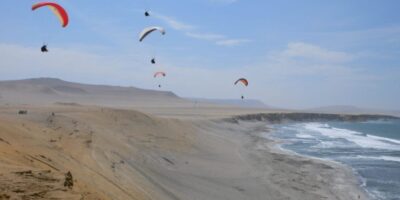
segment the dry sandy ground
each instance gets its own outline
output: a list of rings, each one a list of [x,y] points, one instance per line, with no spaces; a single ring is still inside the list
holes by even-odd
[[[260,112],[256,110],[234,110],[227,108],[165,108],[139,107],[139,111],[75,105],[27,106],[0,106],[0,199],[140,199],[225,200],[248,200],[269,199],[273,200],[308,199],[367,199],[359,188],[350,170],[336,164],[313,160],[283,153],[271,148],[275,143],[258,136],[267,129],[263,123],[238,122],[237,124],[217,119],[235,114]],[[64,187],[67,172],[71,172],[73,179],[73,187]],[[28,109],[28,115],[17,115],[18,109]]]

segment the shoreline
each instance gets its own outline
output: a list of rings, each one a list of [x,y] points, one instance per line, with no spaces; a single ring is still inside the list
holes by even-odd
[[[284,145],[284,143],[283,139],[275,138],[269,136],[265,136],[268,140],[272,140],[273,142],[270,147],[272,151],[275,151],[284,154],[301,157],[314,160],[318,162],[322,162],[332,166],[335,167],[341,168],[347,173],[352,173],[354,177],[349,177],[349,179],[355,179],[357,182],[356,186],[362,191],[363,191],[365,196],[364,198],[370,199],[374,198],[373,197],[364,186],[365,182],[364,178],[356,171],[356,169],[351,166],[341,162],[334,160],[321,158],[309,155],[298,153],[294,151],[289,149],[285,149],[282,145]],[[268,134],[275,134],[271,132],[269,133],[265,133]]]
[[[319,158],[305,155],[286,149],[281,146],[283,142],[271,137],[268,137],[267,140],[271,140],[266,142],[267,147],[271,152],[275,152],[280,154],[285,155],[291,158],[303,160],[312,160],[313,164],[317,166],[321,164],[328,165],[334,169],[336,173],[335,174],[339,173],[342,175],[344,175],[342,180],[340,180],[351,184],[347,185],[351,188],[349,193],[356,193],[359,195],[351,195],[355,199],[371,199],[366,190],[362,187],[361,176],[358,176],[352,167],[333,160],[323,159]],[[268,131],[263,133],[269,135],[274,133],[270,128]],[[326,188],[330,190],[334,188]],[[271,126],[265,125],[269,128]],[[263,138],[263,136],[258,136]],[[347,192],[345,190],[344,194]],[[347,199],[348,197],[344,198]]]
[[[363,199],[369,199],[366,193],[359,185],[359,181],[351,169],[346,166],[336,162],[319,160],[299,155],[294,155],[276,148],[277,141],[265,138],[261,135],[270,132],[270,127],[263,122],[254,122],[238,121],[238,125],[221,121],[217,121],[214,130],[221,128],[225,129],[229,129],[230,133],[222,133],[222,135],[227,134],[243,148],[240,151],[240,157],[243,161],[251,166],[253,174],[260,178],[260,183],[269,188],[273,192],[275,196],[271,196],[271,199]],[[221,135],[221,131],[219,131],[218,135]]]
[[[399,183],[396,169],[399,167],[397,153],[399,149],[398,145],[399,141],[396,134],[400,124],[398,120],[388,121],[381,121],[354,122],[298,122],[278,124],[272,126],[273,130],[271,135],[265,135],[270,139],[275,139],[278,141],[277,148],[290,154],[300,155],[314,159],[330,162],[337,163],[350,169],[357,178],[359,187],[363,189],[366,195],[371,199],[389,199],[398,197],[398,192],[395,188]]]

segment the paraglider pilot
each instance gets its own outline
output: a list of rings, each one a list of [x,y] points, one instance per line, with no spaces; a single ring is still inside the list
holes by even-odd
[[[145,11],[144,15],[147,17],[151,16],[150,15],[148,11]]]
[[[244,96],[242,94],[241,99],[244,100]]]
[[[151,61],[152,64],[156,64],[155,58],[152,58]]]
[[[47,45],[43,45],[41,48],[41,52],[44,53],[48,52]]]

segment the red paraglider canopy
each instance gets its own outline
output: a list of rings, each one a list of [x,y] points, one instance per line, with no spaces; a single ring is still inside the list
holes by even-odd
[[[41,3],[34,4],[32,7],[32,9],[33,11],[39,8],[44,7],[49,7],[53,12],[59,19],[61,23],[64,28],[68,25],[69,21],[68,15],[64,8],[59,5],[60,4],[49,2],[39,2]]]
[[[234,84],[235,84],[235,85],[239,83],[240,82],[246,86],[247,87],[249,83],[247,79],[243,78],[238,79]]]

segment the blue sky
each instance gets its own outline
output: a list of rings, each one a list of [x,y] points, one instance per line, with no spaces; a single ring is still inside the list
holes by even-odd
[[[46,8],[32,12],[30,8],[35,1],[3,0],[0,10],[0,79],[4,80],[37,77],[55,77],[67,80],[87,83],[121,85],[155,89],[158,83],[151,77],[154,71],[163,70],[167,72],[164,88],[185,97],[220,98],[238,98],[243,91],[248,98],[264,100],[269,105],[291,108],[305,108],[329,105],[353,105],[373,108],[400,109],[400,7],[400,2],[387,0],[366,2],[361,0],[318,1],[314,0],[303,1],[229,0],[121,0],[117,2],[101,0],[57,0],[69,12],[70,25],[64,30],[53,14]],[[164,36],[153,34],[143,43],[138,43],[138,33],[145,27],[154,25],[164,27],[168,33]],[[232,82],[241,77],[249,78],[250,84],[246,89],[234,87]],[[45,41],[49,46],[50,54],[44,55],[38,50]],[[148,62],[152,56],[157,56],[158,64],[154,66]],[[146,8],[152,13],[151,18],[144,18],[143,13]]]

